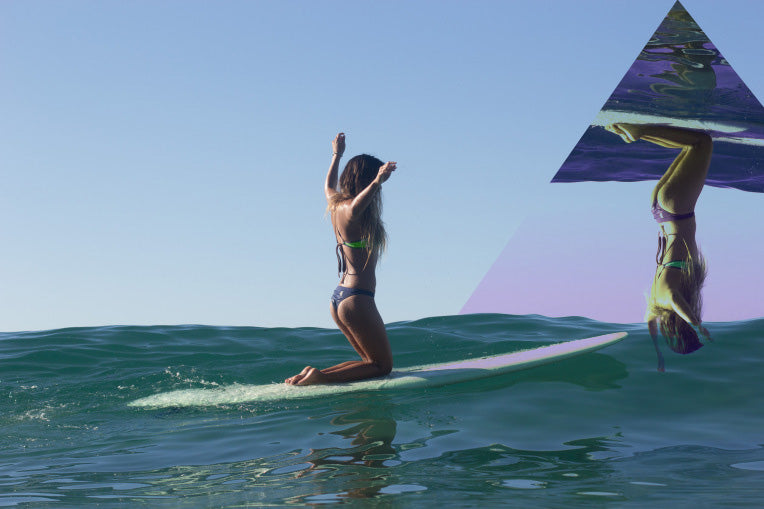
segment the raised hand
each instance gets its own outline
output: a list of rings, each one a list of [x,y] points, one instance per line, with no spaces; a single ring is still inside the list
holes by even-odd
[[[338,133],[335,138],[332,142],[333,153],[339,156],[343,156],[345,149],[345,133]]]
[[[376,181],[380,184],[386,181],[391,175],[393,171],[395,171],[397,164],[396,162],[387,162],[380,167],[377,177],[376,176]]]

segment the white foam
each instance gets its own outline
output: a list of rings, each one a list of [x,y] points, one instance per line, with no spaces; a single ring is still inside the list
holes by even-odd
[[[344,392],[349,389],[350,385],[328,385],[301,387],[292,386],[282,383],[274,383],[263,385],[234,384],[215,388],[201,388],[178,390],[153,395],[130,402],[127,406],[138,407],[169,408],[174,407],[194,407],[227,405],[248,402],[265,402],[289,399],[308,398]]]

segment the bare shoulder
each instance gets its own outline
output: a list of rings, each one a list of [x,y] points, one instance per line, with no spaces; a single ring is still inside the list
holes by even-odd
[[[343,200],[331,206],[331,210],[332,216],[334,221],[345,224],[349,221],[351,214],[351,200]]]

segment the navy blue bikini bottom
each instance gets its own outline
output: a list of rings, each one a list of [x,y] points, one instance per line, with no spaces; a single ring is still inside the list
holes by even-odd
[[[337,286],[333,293],[331,298],[331,302],[334,307],[335,311],[336,311],[342,301],[347,298],[356,295],[362,295],[369,296],[373,298],[375,294],[373,292],[366,290],[354,288],[350,288],[342,286]]]
[[[694,212],[684,213],[678,214],[667,211],[658,204],[657,199],[653,203],[651,209],[654,218],[656,222],[661,223],[671,221],[676,221],[692,217],[695,215]]]

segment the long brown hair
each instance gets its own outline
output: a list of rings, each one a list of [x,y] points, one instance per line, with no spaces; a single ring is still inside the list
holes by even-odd
[[[658,318],[660,330],[670,348],[674,351],[681,354],[690,354],[703,346],[698,335],[691,325],[672,309],[666,308],[656,304],[656,281],[654,281],[649,296],[647,313]],[[688,254],[685,260],[685,267],[681,269],[680,286],[676,289],[689,305],[694,316],[700,319],[702,310],[702,298],[701,291],[707,275],[707,267],[705,259],[698,250],[697,259],[693,259],[688,250]]]
[[[365,154],[352,157],[347,163],[339,179],[340,191],[330,199],[328,207],[329,212],[334,212],[339,204],[354,198],[375,179],[381,167],[384,163],[378,158]],[[382,206],[381,191],[377,191],[373,197],[371,202],[362,214],[360,220],[362,239],[366,241],[368,254],[374,253],[378,256],[386,249],[387,237],[381,216],[382,212]]]

